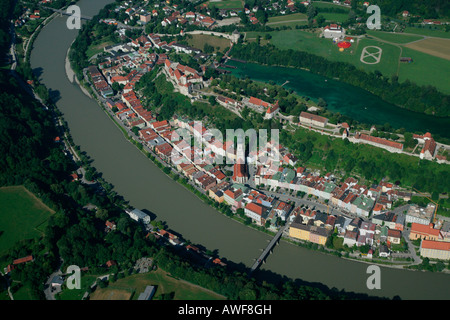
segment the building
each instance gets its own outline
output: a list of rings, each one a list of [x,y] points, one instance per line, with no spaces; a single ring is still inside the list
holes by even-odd
[[[345,34],[345,30],[339,25],[335,24],[331,24],[323,28],[323,34],[324,38],[331,38],[329,39],[339,38],[343,37]]]
[[[397,230],[388,229],[387,241],[392,244],[400,244],[401,240],[401,231]]]
[[[156,290],[155,286],[147,286],[145,290],[139,295],[138,300],[151,300]]]
[[[329,230],[323,227],[316,226],[310,223],[306,224],[301,224],[302,220],[301,216],[296,216],[294,220],[291,224],[289,228],[289,236],[296,239],[312,242],[321,245],[325,245],[330,232]]]
[[[126,210],[126,213],[134,220],[138,222],[150,223],[151,220],[149,215],[148,215],[142,211],[137,209],[132,209],[134,210]]]
[[[377,137],[371,136],[366,134],[362,134],[358,132],[352,140],[356,143],[364,143],[372,145],[381,148],[385,149],[391,152],[398,153],[402,152],[403,150],[403,144],[396,142]]]
[[[435,229],[433,224],[431,223],[428,225],[421,224],[417,223],[412,223],[409,238],[411,240],[421,239],[424,240],[429,240],[436,241],[443,240],[443,237],[439,229]]]
[[[422,159],[433,160],[436,152],[436,143],[434,139],[431,136],[429,137],[424,136],[424,145],[423,149],[422,149],[419,157]]]
[[[248,174],[247,172],[246,165],[244,164],[235,163],[233,169],[233,173],[232,180],[237,183],[241,183],[243,184],[247,183],[248,179]]]
[[[252,219],[252,221],[259,225],[264,225],[267,215],[269,208],[266,207],[260,204],[252,202],[250,202],[245,206],[244,211],[246,216]]]
[[[421,240],[420,251],[420,256],[425,257],[433,259],[446,260],[450,260],[450,242],[437,241],[427,240],[423,240],[422,242]]]
[[[425,225],[429,225],[433,216],[434,211],[435,209],[435,205],[430,203],[429,203],[427,207],[425,208],[420,207],[416,205],[411,205],[408,210],[406,214],[406,223],[417,223]]]
[[[306,125],[310,126],[315,126],[324,128],[327,124],[328,123],[328,119],[327,118],[316,115],[306,112],[301,112],[299,120],[300,120],[300,123]]]

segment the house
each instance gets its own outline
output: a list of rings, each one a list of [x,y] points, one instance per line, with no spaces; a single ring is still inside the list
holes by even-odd
[[[51,281],[51,286],[54,290],[55,289],[61,288],[64,283],[64,282],[63,278],[59,275],[57,275],[53,277]]]
[[[267,215],[269,208],[266,207],[260,204],[252,202],[250,202],[245,206],[244,211],[246,216],[252,219],[252,221],[259,225],[264,225]]]
[[[113,267],[111,266],[116,266],[117,264],[118,263],[114,260],[109,260],[106,262],[106,266],[109,268]]]
[[[106,227],[105,230],[107,232],[111,231],[116,230],[116,225],[115,223],[108,220],[107,220],[105,224]]]
[[[382,257],[388,257],[390,256],[390,252],[387,246],[385,245],[380,245],[379,252],[379,256]]]
[[[396,230],[388,229],[387,242],[393,244],[400,244],[401,240],[401,232],[400,230]]]
[[[423,240],[421,241],[420,250],[420,256],[425,257],[433,259],[446,260],[450,260],[450,242],[437,241],[429,240]]]
[[[344,237],[344,241],[343,244],[348,246],[351,247],[352,247],[357,244],[358,231],[354,231],[346,230]]]

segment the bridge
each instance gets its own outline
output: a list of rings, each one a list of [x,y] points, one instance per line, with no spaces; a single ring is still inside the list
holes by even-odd
[[[283,233],[288,227],[288,223],[286,225],[279,229],[279,230],[272,240],[270,241],[268,245],[259,257],[255,262],[251,268],[250,272],[249,270],[249,275],[251,275],[263,262],[264,264],[267,257],[272,251],[274,246],[277,244]]]
[[[62,15],[72,16],[73,14],[74,13],[66,12],[68,11],[53,8],[41,5],[42,8],[56,12]],[[92,17],[88,16],[80,15],[80,19],[85,20],[92,20]]]

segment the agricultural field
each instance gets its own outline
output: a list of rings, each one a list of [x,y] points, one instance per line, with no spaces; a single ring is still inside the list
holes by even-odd
[[[43,203],[23,186],[15,186],[13,187],[0,187],[0,253],[7,250],[17,242],[21,240],[35,238],[43,235],[45,226],[48,219],[54,212]]]
[[[208,7],[210,7],[210,8],[214,6],[219,9],[235,9],[242,8],[244,7],[243,2],[244,1],[238,0],[221,0],[217,1],[209,1],[208,3]]]
[[[448,60],[450,60],[450,39],[428,38],[423,40],[412,43],[405,45],[407,47],[427,54]]]
[[[174,293],[174,300],[220,300],[225,299],[225,297],[208,290],[179,279],[174,278],[159,268],[158,270],[143,274],[137,274],[126,277],[109,284],[107,288],[97,288],[90,296],[90,300],[137,300],[140,293],[142,293],[148,285],[156,286],[156,291],[153,299],[159,299],[162,295],[167,294]]]

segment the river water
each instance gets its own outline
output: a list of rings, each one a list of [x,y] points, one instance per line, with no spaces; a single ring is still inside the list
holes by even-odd
[[[450,138],[450,118],[439,118],[406,110],[389,103],[370,93],[364,90],[339,81],[314,74],[305,70],[290,68],[260,65],[252,63],[244,63],[230,60],[226,65],[235,66],[237,69],[229,69],[236,77],[248,77],[252,80],[266,82],[273,81],[280,86],[287,81],[290,81],[282,87],[294,90],[299,96],[306,96],[317,102],[318,98],[323,98],[328,104],[327,108],[333,112],[337,112],[363,123],[383,125],[388,122],[393,128],[404,128],[408,131],[413,132],[419,131],[424,133],[428,131],[433,134],[438,134],[443,137]]]
[[[34,71],[58,99],[56,103],[68,124],[75,143],[93,159],[93,164],[115,188],[134,207],[148,210],[157,215],[156,219],[166,221],[171,229],[181,234],[185,238],[210,250],[217,250],[220,257],[224,257],[230,261],[250,267],[270,240],[269,236],[240,224],[224,216],[211,207],[205,204],[190,192],[169,178],[124,137],[122,133],[94,101],[87,97],[76,84],[69,83],[65,71],[65,58],[68,48],[76,36],[77,32],[66,28],[66,17],[57,17],[43,29],[36,40],[31,57],[31,64]],[[260,270],[255,275],[260,278],[274,279],[278,277],[288,277],[314,283],[322,283],[330,288],[391,298],[397,295],[404,299],[450,299],[450,275],[416,272],[381,267],[381,290],[369,290],[366,285],[368,265],[342,259],[281,242],[274,250]],[[92,16],[111,0],[81,0],[79,4],[83,15]]]

